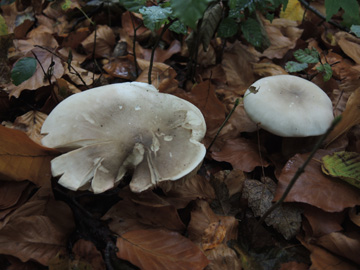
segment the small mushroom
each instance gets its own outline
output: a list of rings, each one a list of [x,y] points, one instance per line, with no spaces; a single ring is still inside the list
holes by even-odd
[[[96,193],[100,193],[112,188],[121,180],[128,171],[133,171],[130,187],[133,192],[140,192],[154,186],[161,181],[179,179],[196,169],[203,159],[206,151],[204,145],[200,143],[206,132],[205,122],[200,110],[190,103],[173,95],[160,93],[151,85],[143,83],[134,82],[108,85],[88,90],[71,96],[59,104],[49,115],[43,125],[41,132],[46,135],[42,140],[42,144],[47,147],[56,148],[66,153],[52,160],[51,166],[53,176],[60,176],[59,183],[70,190],[88,189]]]
[[[301,137],[316,136],[325,133],[334,118],[332,107],[332,102],[323,90],[313,83],[309,81],[296,76],[288,75],[277,75],[263,78],[255,82],[246,92],[244,96],[244,108],[250,119],[256,123],[262,128],[276,135],[284,137]]]

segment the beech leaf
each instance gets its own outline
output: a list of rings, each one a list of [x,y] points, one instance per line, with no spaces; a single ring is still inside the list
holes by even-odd
[[[340,151],[342,152],[337,152],[330,155],[326,155],[321,159],[322,163],[322,171],[326,174],[334,177],[338,177],[341,179],[358,188],[360,188],[360,154],[355,152],[350,152]]]
[[[190,269],[195,270],[202,270],[208,264],[208,260],[199,248],[188,239],[177,233],[163,230],[154,229],[152,230],[136,230],[127,232],[119,237],[116,244],[119,250],[116,255],[122,259],[129,261],[143,270],[150,270],[155,269],[160,270],[164,269],[165,270],[186,270]]]

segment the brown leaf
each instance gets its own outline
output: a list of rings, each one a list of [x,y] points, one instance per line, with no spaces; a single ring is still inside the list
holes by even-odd
[[[290,202],[303,202],[317,207],[327,212],[341,212],[344,208],[351,207],[360,204],[360,192],[342,181],[339,181],[323,174],[321,170],[321,165],[319,161],[323,155],[329,154],[328,151],[322,150],[318,150],[314,157],[309,163],[292,188],[285,201]],[[297,154],[289,160],[283,168],[278,180],[279,180],[274,200],[279,199],[297,170],[305,161],[308,155],[308,154]]]
[[[180,218],[175,207],[162,200],[158,200],[157,195],[151,192],[144,192],[149,194],[145,198],[141,198],[142,195],[135,194],[122,196],[123,200],[114,205],[106,214],[102,219],[110,219],[112,220],[109,225],[111,230],[118,234],[122,234],[130,230],[139,229],[152,228],[156,227],[181,232],[185,231],[185,227]]]
[[[102,255],[96,248],[94,244],[90,241],[85,241],[87,240],[80,239],[74,244],[73,249],[73,253],[82,261],[90,263],[91,266],[93,270],[102,270],[106,268]]]
[[[352,261],[359,265],[360,265],[360,259],[359,255],[360,245],[360,236],[358,233],[350,234],[346,234],[339,232],[332,232],[332,233],[325,235],[321,237],[316,240],[316,244],[321,246],[325,248],[333,253],[345,258],[347,258]]]
[[[318,237],[334,232],[343,230],[343,227],[341,225],[344,220],[345,216],[344,212],[332,213],[326,212],[316,207],[308,205],[303,206],[304,211],[303,214],[309,223],[311,230],[311,237]]]
[[[126,55],[128,56],[124,56],[118,57],[114,59],[110,59],[108,63],[106,63],[103,67],[106,72],[110,75],[117,78],[120,78],[128,80],[133,81],[136,79],[136,72],[134,60],[134,57],[130,55]]]
[[[360,64],[360,39],[346,32],[345,32],[340,31],[335,34],[335,37],[336,41],[345,54],[348,56],[358,64]]]
[[[20,182],[8,181],[0,181],[0,220],[2,220],[10,213],[27,201],[29,197],[31,192],[33,192],[35,186],[30,183],[31,182],[25,181]]]
[[[6,218],[6,222],[0,230],[0,253],[14,256],[24,262],[30,260],[34,260],[44,265],[48,265],[49,260],[54,257],[57,253],[64,252],[67,242],[67,238],[74,228],[73,216],[67,205],[59,201],[55,201],[50,194],[49,190],[40,189],[37,194],[29,201],[23,205]]]
[[[117,246],[119,250],[116,255],[122,259],[130,261],[133,264],[144,270],[150,269],[179,270],[184,269],[201,270],[209,263],[205,256],[198,247],[189,240],[177,233],[158,229],[154,229],[152,230],[138,230],[127,232],[117,239]]]
[[[213,248],[232,239],[237,239],[238,229],[238,221],[232,216],[224,216],[216,215],[210,207],[209,203],[203,200],[197,200],[195,209],[191,213],[191,220],[189,224],[188,229],[189,239],[203,248]],[[220,228],[217,230],[215,229]]]
[[[309,268],[309,266],[308,265],[304,263],[300,263],[293,261],[292,262],[282,263],[280,269],[278,270],[308,270]]]
[[[211,200],[215,199],[215,193],[213,188],[209,182],[203,177],[199,175],[195,175],[191,177],[186,177],[182,179],[175,181],[168,181],[160,182],[159,186],[165,194],[166,196],[165,200],[176,207],[177,209],[181,208],[185,208],[188,203],[193,200],[198,199]]]
[[[206,270],[239,270],[243,269],[242,266],[240,258],[238,256],[234,250],[230,248],[225,244],[221,244],[213,249],[205,251],[205,254],[209,260],[209,264],[206,268]]]
[[[0,126],[0,175],[3,180],[14,180],[16,181],[29,180],[39,186],[50,186],[51,173],[50,162],[59,152],[39,145],[34,142],[24,133],[20,131],[7,128]]]
[[[258,147],[253,143],[246,139],[239,137],[241,138],[227,140],[219,152],[212,152],[211,157],[215,160],[220,161],[224,161],[228,162],[232,165],[234,169],[242,170],[246,172],[250,172],[254,170],[255,167],[260,166],[266,166],[270,165],[267,162],[262,160],[259,155]]]
[[[98,25],[96,31],[96,36],[95,53],[95,57],[102,57],[106,58],[111,56],[113,49],[115,45],[115,36],[112,29],[109,26],[105,25]],[[90,58],[92,54],[94,49],[95,31],[90,35],[81,43],[84,48],[89,55]]]
[[[357,213],[356,207],[354,207],[349,210],[349,217],[353,223],[357,225],[359,228],[360,226],[360,213]]]
[[[223,55],[222,62],[222,67],[225,73],[228,84],[236,86],[243,86],[247,87],[253,83],[255,79],[252,68],[252,63],[258,61],[258,57],[252,54],[238,41],[237,41],[225,51]]]
[[[298,39],[299,39],[302,34],[303,30],[299,29],[297,26],[297,22],[285,19],[275,19],[270,22],[270,21],[263,19],[264,26],[270,41],[271,45],[263,52],[263,56],[264,56],[270,59],[276,58],[281,59],[289,50],[294,48]]]
[[[326,140],[326,144],[328,145],[339,137],[346,132],[355,125],[359,124],[360,122],[360,88],[356,88],[358,89],[353,93],[352,93],[347,102],[346,107],[343,113],[342,114],[342,118],[340,122],[328,136]]]

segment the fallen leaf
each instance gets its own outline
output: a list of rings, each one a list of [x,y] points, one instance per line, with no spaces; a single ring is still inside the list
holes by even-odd
[[[130,55],[126,55],[128,56],[124,56],[118,57],[114,59],[110,59],[109,62],[104,65],[103,64],[103,69],[110,75],[114,77],[123,79],[133,81],[137,78],[134,60],[134,57]]]
[[[34,142],[24,133],[20,131],[7,128],[0,126],[0,175],[3,180],[10,180],[19,181],[28,180],[39,186],[50,186],[51,173],[50,162],[53,158],[59,154],[59,152],[39,145]]]
[[[220,244],[220,245],[210,250],[205,251],[205,254],[209,260],[209,265],[205,268],[208,270],[235,270],[235,269],[239,270],[243,269],[242,266],[240,258],[239,258],[234,250],[230,248],[225,244]]]
[[[350,152],[343,151],[337,152],[325,156],[321,158],[322,164],[322,171],[326,174],[335,177],[337,177],[358,188],[360,188],[360,154],[354,152]]]
[[[285,199],[286,202],[303,202],[317,207],[327,212],[341,212],[344,208],[351,207],[360,204],[360,191],[347,184],[325,175],[321,171],[321,165],[319,161],[322,157],[330,152],[323,150],[319,150],[306,167],[304,173],[301,174]],[[279,180],[274,200],[279,200],[298,168],[303,165],[308,155],[309,154],[297,154],[289,160],[283,168],[278,180]]]
[[[301,263],[293,261],[292,262],[282,263],[280,269],[278,270],[307,270],[309,269],[309,265],[305,264],[306,263]]]
[[[340,122],[333,130],[328,136],[325,142],[328,145],[339,137],[343,134],[349,131],[349,129],[356,125],[360,123],[360,88],[357,88],[350,96],[347,102],[346,107],[343,113],[342,114],[342,118]]]
[[[115,36],[113,31],[109,26],[105,25],[98,25],[96,30],[84,40],[81,43],[84,48],[90,57],[91,57],[92,54],[95,47],[95,57],[102,57],[107,58],[111,56],[113,49],[115,45]],[[94,45],[95,37],[95,31],[96,31],[96,42]]]
[[[349,216],[352,222],[358,226],[359,228],[360,226],[360,213],[358,212],[356,207],[352,207],[349,211]]]
[[[90,264],[93,270],[101,270],[106,269],[106,267],[101,253],[96,249],[95,245],[91,241],[87,241],[82,239],[79,239],[74,245],[72,250],[76,257],[82,261],[86,262]]]
[[[351,234],[347,234],[340,232],[332,232],[332,233],[322,236],[315,241],[316,244],[325,248],[335,254],[348,259],[357,264],[360,265],[360,259],[359,255],[360,245],[360,235],[357,233]]]
[[[337,43],[345,54],[348,56],[358,64],[360,64],[360,39],[354,36],[349,33],[341,31],[340,31],[335,34],[335,38]]]
[[[200,249],[188,239],[175,232],[171,232],[154,228],[153,230],[140,230],[130,231],[118,237],[116,244],[119,250],[116,255],[122,259],[130,261],[133,264],[144,270],[152,269],[163,270],[180,270],[184,269],[201,270],[208,264],[208,261]]]
[[[248,204],[251,209],[256,217],[260,217],[264,215],[267,210],[272,206],[272,202],[274,197],[276,186],[275,182],[269,178],[263,178],[262,182],[255,180],[246,179],[243,190],[243,198],[246,198],[248,200]],[[273,227],[284,236],[284,238],[288,240],[292,238],[299,232],[301,225],[301,213],[300,209],[295,206],[287,204],[283,204],[272,212],[270,214],[265,220],[266,225]]]
[[[301,4],[298,0],[289,0],[286,7],[285,12],[282,7],[280,13],[280,18],[301,22],[303,20],[304,16],[304,9]]]
[[[44,192],[44,195],[39,196],[35,196],[29,201],[17,209],[10,215],[6,219],[5,225],[0,230],[0,253],[14,256],[25,262],[29,260],[34,260],[44,265],[48,265],[49,260],[56,256],[60,252],[65,252],[68,237],[74,228],[72,213],[67,205],[59,201],[55,201],[50,194],[50,191],[46,189],[47,194],[46,196],[43,188],[38,194]]]
[[[241,170],[246,172],[250,172],[254,170],[256,166],[261,166],[268,167],[269,163],[261,159],[258,149],[257,145],[246,139],[239,137],[241,138],[226,140],[223,146],[219,152],[211,152],[211,156],[214,160],[221,161],[225,161],[230,163],[233,167],[235,169]]]

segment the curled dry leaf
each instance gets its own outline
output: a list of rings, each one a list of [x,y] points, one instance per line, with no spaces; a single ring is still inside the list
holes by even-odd
[[[229,247],[224,243],[225,244],[221,244],[214,248],[210,250],[205,251],[205,254],[209,260],[209,264],[206,269],[209,270],[231,270],[238,269],[238,270],[242,269],[243,264],[242,266],[241,260],[234,250]]]
[[[261,217],[272,205],[273,200],[276,187],[275,183],[272,179],[268,178],[264,178],[262,182],[255,180],[246,179],[243,190],[243,198],[246,198],[251,209],[256,217]],[[288,240],[292,238],[299,232],[301,225],[301,211],[296,206],[284,204],[277,208],[265,219],[265,223],[269,226],[273,227],[284,236],[284,238]]]
[[[29,111],[29,112],[16,118],[14,124],[14,128],[19,129],[23,131],[35,142],[39,144],[41,144],[41,140],[43,136],[40,133],[41,127],[47,116],[47,115],[41,112],[37,111]]]
[[[288,73],[280,66],[270,62],[261,62],[259,63],[252,63],[253,71],[254,73],[260,77],[265,77],[279,75],[287,75]]]
[[[291,49],[295,48],[297,40],[301,37],[303,30],[298,28],[298,23],[294,21],[286,19],[275,19],[270,22],[269,20],[263,19],[263,21],[267,35],[269,38],[271,45],[264,51],[262,55],[270,59],[276,58],[280,59]]]
[[[345,183],[325,175],[321,172],[321,165],[319,161],[322,157],[330,152],[323,150],[318,150],[314,157],[309,163],[305,169],[304,173],[301,174],[284,201],[291,202],[303,202],[317,207],[327,212],[341,212],[344,208],[351,207],[360,204],[360,191]],[[278,180],[279,180],[275,196],[275,200],[279,199],[285,190],[290,181],[299,167],[303,165],[308,155],[309,154],[297,154],[289,160],[283,168]]]
[[[54,257],[60,252],[65,252],[67,242],[66,240],[70,234],[74,229],[74,224],[71,210],[64,202],[56,201],[50,195],[50,190],[45,191],[49,195],[34,196],[32,199],[20,207],[7,217],[4,225],[0,230],[0,253],[10,255],[18,258],[22,261],[34,260],[44,265],[48,265],[50,259]],[[43,189],[37,192],[40,193],[45,192]]]
[[[360,123],[360,88],[359,86],[350,96],[347,102],[346,107],[343,113],[342,114],[342,118],[340,122],[328,136],[326,140],[326,144],[328,145],[342,135],[349,131],[349,129],[356,125]]]
[[[337,43],[345,54],[348,56],[358,64],[360,64],[360,39],[346,32],[345,32],[340,31],[335,34],[335,38]]]
[[[112,29],[109,26],[105,25],[98,25],[96,31],[96,43],[94,46],[95,35],[95,31],[90,35],[80,44],[84,47],[90,58],[92,54],[95,46],[95,57],[102,57],[106,58],[111,56],[113,49],[115,45],[115,36]]]
[[[39,186],[50,186],[51,172],[50,161],[60,153],[58,151],[44,147],[34,142],[24,133],[20,131],[7,128],[0,126],[0,175],[3,180],[12,180],[16,181],[29,180]]]
[[[239,137],[241,138],[226,140],[224,144],[219,152],[212,152],[211,157],[215,160],[220,161],[224,161],[230,163],[234,169],[242,170],[246,172],[250,172],[254,170],[255,167],[259,166],[263,166],[265,167],[269,165],[269,163],[265,161],[260,157],[257,145],[246,139]]]
[[[118,248],[117,256],[122,259],[130,261],[133,264],[144,270],[150,270],[154,269],[161,270],[186,270],[190,269],[195,270],[203,270],[208,263],[208,261],[200,249],[188,239],[177,233],[156,229],[151,230],[138,230],[130,231],[118,237],[116,245]]]

